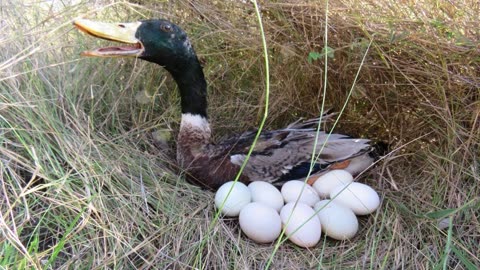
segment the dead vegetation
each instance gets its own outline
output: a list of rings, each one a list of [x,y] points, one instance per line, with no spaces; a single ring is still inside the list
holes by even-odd
[[[367,1],[331,1],[328,8],[328,80],[324,82],[324,59],[311,59],[324,51],[325,1],[276,1],[260,3],[271,57],[271,95],[268,128],[276,128],[300,117],[316,117],[321,104],[323,83],[327,83],[327,106],[339,111],[345,103],[358,69],[362,69],[336,131],[389,143],[389,155],[360,180],[373,186],[383,197],[383,205],[376,215],[360,219],[361,230],[352,241],[339,242],[326,238],[315,249],[303,250],[285,242],[275,254],[272,246],[254,244],[241,234],[235,220],[223,220],[211,225],[214,214],[212,194],[185,183],[168,146],[153,143],[152,131],[165,137],[179,122],[178,97],[169,75],[150,64],[127,59],[84,59],[78,53],[94,46],[96,41],[74,31],[70,21],[79,16],[108,21],[129,21],[152,17],[167,18],[179,24],[188,32],[203,63],[209,84],[209,114],[217,137],[256,127],[261,117],[264,95],[264,73],[261,40],[252,5],[241,1],[188,1],[162,2],[146,0],[133,3],[62,4],[5,2],[1,10],[0,63],[0,184],[0,265],[4,268],[96,269],[101,268],[138,269],[257,269],[266,267],[268,260],[272,259],[271,269],[364,269],[476,269],[480,267],[478,252],[480,227],[479,210],[480,85],[479,4],[475,1],[437,2]],[[371,45],[363,67],[360,63],[370,41]],[[149,93],[141,102],[142,91]]]

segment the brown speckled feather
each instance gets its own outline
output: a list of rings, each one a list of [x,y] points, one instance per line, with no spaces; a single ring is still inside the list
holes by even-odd
[[[237,137],[226,140],[219,144],[213,144],[209,142],[210,130],[206,119],[194,120],[189,117],[183,117],[177,144],[177,159],[188,174],[190,181],[209,188],[216,189],[222,184],[235,178],[246,156],[255,136],[255,132],[247,132]],[[315,119],[301,123],[297,123],[281,130],[262,132],[241,176],[240,181],[247,183],[251,181],[265,181],[280,185],[287,180],[300,179],[307,175],[317,132],[312,124],[319,120]],[[368,154],[371,148],[367,139],[354,139],[344,135],[319,132],[317,140],[316,153],[320,153],[312,170],[312,174],[318,174],[328,169],[329,165],[362,156],[365,160],[370,161]],[[367,166],[372,162],[365,162]],[[366,168],[361,166],[360,171]],[[359,172],[357,167],[355,173]]]

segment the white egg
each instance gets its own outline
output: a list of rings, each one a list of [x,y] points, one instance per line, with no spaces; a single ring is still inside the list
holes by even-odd
[[[358,221],[353,211],[346,207],[340,205],[330,200],[323,200],[315,204],[314,209],[317,213],[321,224],[322,230],[326,235],[334,239],[341,240],[345,240],[350,238],[354,236],[358,230]]]
[[[245,206],[240,212],[239,219],[240,227],[247,237],[254,241],[258,243],[269,243],[275,241],[281,233],[281,220],[279,215],[276,210],[262,203],[252,202]]]
[[[359,183],[354,182],[346,185],[341,185],[334,188],[330,194],[330,197],[334,202],[344,206],[351,209],[356,215],[364,215],[369,214],[373,212],[378,208],[380,204],[380,200],[377,192],[367,185]]]
[[[247,185],[250,191],[252,196],[252,202],[257,202],[265,204],[275,209],[278,213],[284,204],[283,198],[279,190],[271,184],[267,182],[261,181],[255,181]]]
[[[286,182],[281,189],[281,193],[286,203],[294,202],[298,201],[306,204],[312,207],[320,200],[315,190],[309,185],[301,181],[295,180]]]
[[[348,184],[353,182],[353,177],[348,171],[344,170],[332,170],[318,177],[312,186],[316,191],[321,198],[328,198],[332,190],[336,187],[343,184]]]
[[[219,210],[223,204],[221,211],[225,216],[238,216],[242,208],[251,202],[251,196],[250,191],[246,185],[240,182],[234,183],[233,180],[222,185],[217,191],[215,197],[215,205]]]
[[[289,240],[301,247],[313,247],[319,242],[321,234],[321,226],[320,221],[314,210],[309,206],[303,203],[297,203],[295,207],[295,202],[292,202],[285,205],[280,212],[280,218],[285,229],[285,233]]]

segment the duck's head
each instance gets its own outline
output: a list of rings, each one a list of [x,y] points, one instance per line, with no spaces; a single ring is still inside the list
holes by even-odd
[[[182,113],[187,113],[196,114],[206,117],[207,102],[206,97],[206,83],[202,68],[188,38],[186,33],[178,26],[164,19],[153,19],[130,23],[107,23],[94,21],[83,19],[74,20],[74,25],[80,30],[92,36],[126,44],[123,46],[116,46],[106,47],[84,52],[83,55],[87,56],[102,57],[135,57],[161,65],[172,74],[179,87],[181,98]]]
[[[83,55],[87,56],[102,57],[136,57],[148,61],[156,63],[164,67],[169,71],[173,73],[184,68],[197,58],[188,38],[186,33],[178,26],[167,20],[161,19],[155,19],[129,23],[110,23],[100,22],[83,19],[74,20],[74,25],[79,29],[84,32],[95,37],[127,44],[124,46],[116,46],[106,47],[84,52]]]

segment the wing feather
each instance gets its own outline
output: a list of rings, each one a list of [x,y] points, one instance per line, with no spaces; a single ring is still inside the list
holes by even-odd
[[[313,120],[308,120],[302,123],[296,123],[291,125],[285,129],[274,131],[267,131],[261,134],[244,170],[244,174],[252,181],[260,180],[265,181],[274,182],[287,175],[293,177],[300,178],[308,173],[312,153],[314,148],[318,158],[313,166],[312,174],[328,168],[329,164],[354,158],[355,157],[365,155],[372,149],[367,139],[356,139],[345,135],[337,134],[328,134],[324,132],[319,132],[315,147],[316,130],[313,125],[318,119]],[[247,132],[236,138],[228,140],[224,147],[218,144],[218,148],[229,153],[222,153],[230,156],[230,162],[240,167],[244,161],[255,136],[255,132]]]

